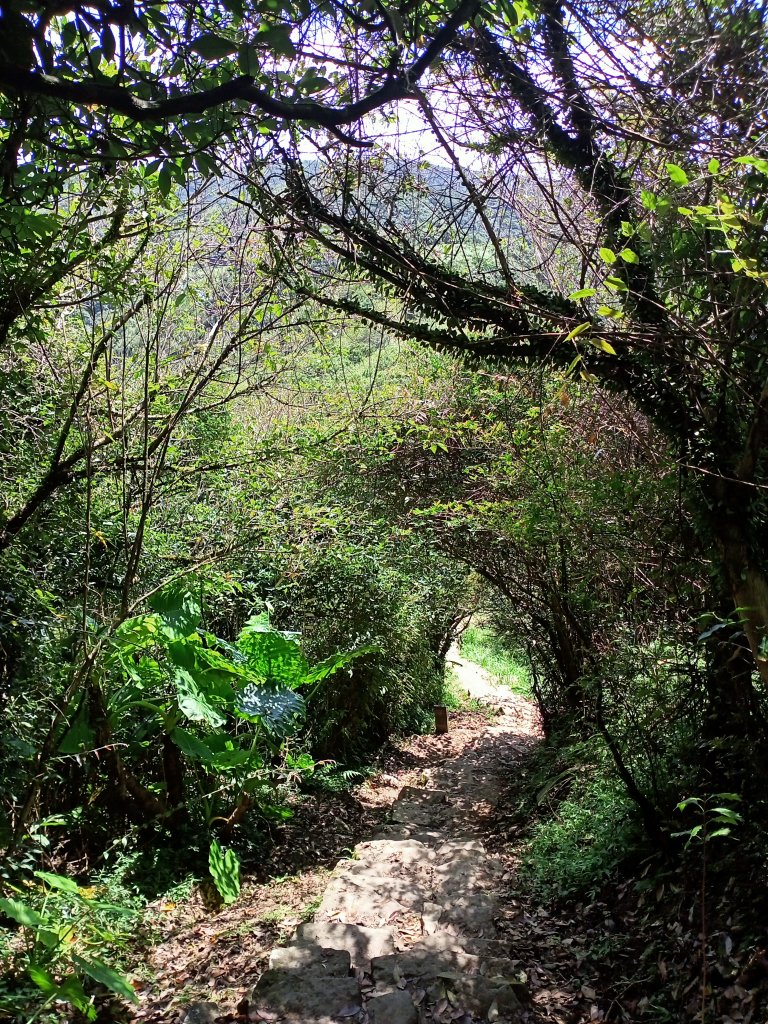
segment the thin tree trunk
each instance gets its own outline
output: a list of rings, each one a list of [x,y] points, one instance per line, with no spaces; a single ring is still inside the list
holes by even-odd
[[[768,688],[768,580],[763,569],[757,565],[748,526],[754,517],[754,490],[738,481],[720,480],[717,485],[710,519],[713,533],[719,544],[724,574],[729,586],[737,615],[742,626],[763,684]]]

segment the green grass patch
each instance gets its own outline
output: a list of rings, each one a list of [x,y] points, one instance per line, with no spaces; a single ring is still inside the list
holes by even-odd
[[[529,669],[519,655],[515,654],[490,627],[470,626],[463,634],[460,641],[460,650],[463,657],[477,664],[516,694],[529,698],[533,695]]]

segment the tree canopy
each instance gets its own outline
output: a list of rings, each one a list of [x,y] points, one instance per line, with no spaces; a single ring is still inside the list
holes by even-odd
[[[0,87],[8,129],[3,157],[5,185],[31,172],[30,159],[49,158],[58,169],[91,157],[109,168],[117,161],[153,154],[197,156],[199,170],[210,169],[210,148],[218,139],[275,130],[293,121],[322,127],[337,134],[372,110],[408,96],[478,10],[478,0],[464,0],[457,4],[421,3],[400,11],[376,4],[355,6],[281,3],[245,4],[236,0],[219,0],[212,4],[174,5],[151,0],[143,3],[6,4],[0,13]]]

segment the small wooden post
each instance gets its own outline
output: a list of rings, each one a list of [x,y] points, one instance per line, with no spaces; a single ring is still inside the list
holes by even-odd
[[[435,721],[435,730],[436,734],[444,734],[449,731],[448,716],[448,711],[446,705],[434,705]]]

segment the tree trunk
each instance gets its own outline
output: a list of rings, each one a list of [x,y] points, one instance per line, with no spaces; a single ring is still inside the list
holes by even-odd
[[[736,612],[744,630],[758,672],[764,685],[768,688],[768,580],[762,567],[757,565],[750,536],[750,524],[754,519],[753,505],[755,498],[754,489],[737,481],[720,479],[716,487],[716,500],[712,504],[711,518],[712,530],[719,544],[724,574],[730,588]]]
[[[163,766],[168,804],[174,814],[185,805],[185,796],[182,759],[181,752],[166,732],[163,737]]]

